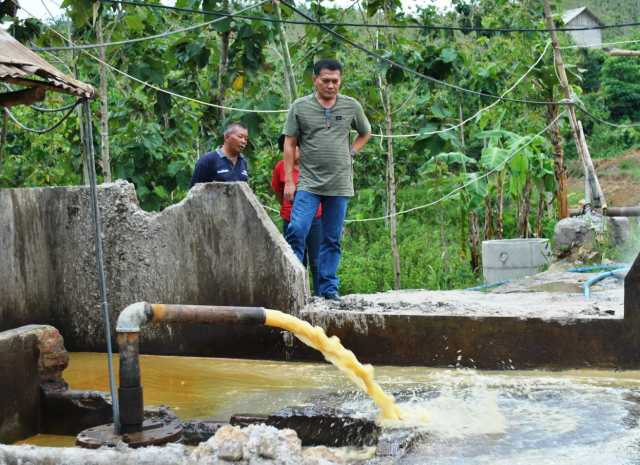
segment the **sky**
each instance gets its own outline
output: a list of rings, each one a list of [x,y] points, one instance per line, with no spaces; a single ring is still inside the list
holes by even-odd
[[[25,10],[20,10],[19,17],[26,18],[30,16],[24,11],[27,11],[42,20],[50,19],[49,13],[55,16],[62,14],[62,10],[59,6],[63,0],[19,0],[20,4]],[[439,7],[444,8],[451,4],[451,0],[403,0],[402,2],[405,8],[409,11],[413,10],[416,6],[431,5],[435,5]],[[339,4],[350,4],[351,0],[335,0]],[[163,0],[162,3],[169,4],[175,3],[175,0]]]

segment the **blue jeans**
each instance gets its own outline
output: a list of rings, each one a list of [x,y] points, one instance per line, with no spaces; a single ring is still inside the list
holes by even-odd
[[[294,200],[290,222],[285,236],[287,241],[300,261],[304,259],[305,243],[319,205],[322,204],[322,215],[321,219],[323,239],[320,246],[319,259],[319,287],[320,295],[325,296],[338,293],[339,281],[337,273],[341,255],[341,250],[340,246],[343,226],[348,203],[348,197],[340,196],[323,196],[304,191],[297,191]]]
[[[302,262],[305,267],[309,264],[312,277],[313,291],[314,296],[319,296],[319,254],[322,237],[322,224],[320,218],[314,218],[311,225],[306,241],[306,245]],[[286,237],[287,230],[289,225],[289,221],[283,220],[283,233]]]

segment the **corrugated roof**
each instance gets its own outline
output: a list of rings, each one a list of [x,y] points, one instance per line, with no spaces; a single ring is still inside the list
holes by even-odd
[[[567,10],[562,14],[562,19],[564,24],[567,25],[573,20],[583,13],[587,14],[593,18],[595,22],[602,26],[605,24],[585,6],[578,8]]]
[[[21,44],[6,31],[0,28],[0,80],[15,79],[28,79],[45,83],[60,89],[60,91],[73,94],[80,97],[92,98],[95,94],[95,90],[91,85],[84,83],[64,74],[34,52]]]

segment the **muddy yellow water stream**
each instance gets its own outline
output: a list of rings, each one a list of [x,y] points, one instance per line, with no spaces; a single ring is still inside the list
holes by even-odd
[[[337,336],[328,337],[323,328],[312,325],[291,315],[275,310],[267,310],[265,325],[282,329],[292,332],[295,336],[307,345],[321,352],[325,358],[344,373],[361,389],[368,394],[379,408],[384,420],[402,420],[402,414],[395,402],[393,397],[383,391],[379,384],[374,379],[374,366],[361,364],[353,352],[344,348]]]

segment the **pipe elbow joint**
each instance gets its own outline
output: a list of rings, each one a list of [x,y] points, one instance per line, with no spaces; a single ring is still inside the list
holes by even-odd
[[[145,302],[137,302],[126,307],[120,314],[117,321],[116,332],[121,333],[140,332],[140,326],[149,321],[152,317],[152,313],[151,306]]]

